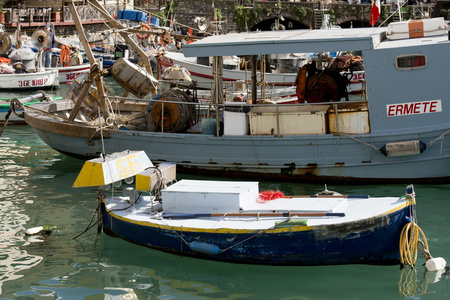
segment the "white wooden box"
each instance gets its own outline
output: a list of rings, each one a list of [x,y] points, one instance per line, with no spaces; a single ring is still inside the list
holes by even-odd
[[[258,182],[213,181],[195,180],[182,180],[162,190],[162,202],[164,213],[238,213],[240,208],[255,203],[259,193]]]
[[[325,115],[330,105],[312,106],[288,106],[278,105],[278,112],[276,107],[255,107],[249,112],[250,128],[251,135],[277,135],[278,133],[281,135],[295,135],[318,134],[325,134],[327,128]]]

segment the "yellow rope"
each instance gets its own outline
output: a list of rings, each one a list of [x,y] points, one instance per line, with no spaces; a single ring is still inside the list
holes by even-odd
[[[400,245],[400,256],[402,265],[408,264],[413,269],[417,259],[418,247],[419,241],[422,245],[424,255],[428,261],[428,259],[432,258],[429,252],[427,240],[421,228],[416,224],[415,220],[411,220],[404,227],[401,233],[399,247]]]

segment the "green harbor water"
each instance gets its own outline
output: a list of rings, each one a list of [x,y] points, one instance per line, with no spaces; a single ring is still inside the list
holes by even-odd
[[[29,126],[7,126],[0,139],[0,221],[0,299],[129,299],[133,294],[138,299],[345,299],[353,300],[398,299],[450,299],[450,270],[443,273],[425,272],[425,258],[419,253],[416,268],[401,269],[397,266],[349,265],[306,267],[285,267],[233,264],[201,260],[164,253],[133,244],[104,234],[97,235],[95,227],[75,239],[90,223],[96,207],[97,188],[75,189],[71,187],[84,162],[63,155],[51,149],[41,141]],[[434,257],[443,257],[450,264],[450,184],[444,185],[415,185],[418,221],[428,240],[431,253]],[[399,196],[405,193],[405,185],[393,183],[389,185],[328,185],[328,189],[347,194],[368,194],[374,196]],[[324,185],[260,181],[260,189],[279,189],[288,195],[299,194],[314,194],[323,190]],[[26,229],[47,224],[56,225],[59,229],[44,238],[23,235]],[[63,94],[67,86],[50,93]],[[178,179],[192,177],[186,174],[178,174]],[[7,97],[6,93],[0,93],[0,97]]]

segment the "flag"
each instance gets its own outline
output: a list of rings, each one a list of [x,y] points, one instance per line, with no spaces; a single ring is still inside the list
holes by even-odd
[[[380,0],[371,0],[373,1],[371,10],[370,21],[370,25],[374,26],[378,19],[380,15],[380,10],[381,6],[380,4]]]

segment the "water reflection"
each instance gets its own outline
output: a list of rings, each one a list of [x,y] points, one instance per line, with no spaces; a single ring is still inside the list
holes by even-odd
[[[35,164],[36,158],[31,159],[37,149],[32,150],[33,145],[25,144],[16,141],[9,136],[5,136],[0,139],[0,158],[1,162],[0,167],[0,218],[2,226],[0,228],[0,295],[2,291],[3,283],[7,281],[15,280],[23,276],[18,272],[32,268],[39,264],[43,258],[37,255],[32,255],[20,248],[29,243],[23,234],[27,222],[30,219],[28,215],[24,213],[24,206],[33,204],[33,196],[24,191],[29,184],[27,180],[37,166]],[[46,155],[40,156],[43,160]]]
[[[411,272],[401,271],[398,266],[374,266],[362,265],[315,267],[278,267],[229,264],[182,257],[145,248],[102,234],[98,238],[94,229],[75,240],[71,239],[86,228],[95,210],[97,189],[71,189],[72,185],[83,163],[66,157],[50,149],[40,141],[31,129],[26,127],[17,128],[8,126],[0,139],[0,215],[3,226],[0,230],[0,289],[3,299],[93,299],[112,299],[135,294],[140,299],[334,299],[370,300],[381,299],[445,299],[449,294],[450,273],[447,269],[439,278],[425,271],[423,256],[419,258],[416,269]],[[432,254],[450,260],[447,255],[450,248],[450,235],[448,230],[450,202],[448,198],[449,185],[433,186],[416,186],[420,226],[427,235]],[[328,185],[328,189],[349,194],[390,195],[402,195],[405,191],[405,184],[377,186],[342,186]],[[270,182],[261,182],[261,189],[279,189],[289,194],[314,194],[324,189],[323,185]],[[46,224],[55,224],[60,229],[39,243],[33,243],[23,236],[24,229]]]
[[[23,297],[52,297],[60,299],[91,299],[90,296],[97,296],[92,299],[168,299],[322,299],[350,299],[354,300],[385,299],[427,299],[431,295],[446,295],[448,291],[438,290],[437,282],[449,279],[444,270],[437,278],[435,272],[427,272],[423,266],[418,266],[414,269],[406,268],[399,270],[398,266],[375,266],[363,265],[316,267],[279,267],[233,264],[201,260],[169,254],[131,244],[116,238],[101,235],[94,259],[88,262],[73,262],[70,271],[45,279],[30,285],[28,289],[14,292],[14,296]]]

